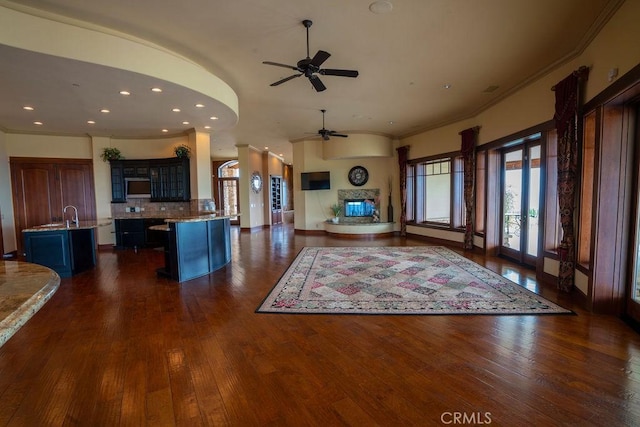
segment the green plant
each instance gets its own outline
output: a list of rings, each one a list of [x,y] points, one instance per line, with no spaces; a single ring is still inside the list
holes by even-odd
[[[332,211],[334,215],[334,217],[338,217],[340,214],[342,210],[342,208],[340,204],[334,203],[330,208]]]
[[[191,152],[190,148],[186,145],[182,144],[183,145],[175,146],[174,151],[175,155],[179,158],[189,158]]]
[[[119,160],[123,158],[119,149],[111,147],[105,147],[102,152],[100,156],[104,162],[106,162],[112,160]]]

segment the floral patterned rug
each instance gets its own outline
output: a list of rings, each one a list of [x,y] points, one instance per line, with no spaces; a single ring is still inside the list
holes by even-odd
[[[415,247],[305,247],[299,254],[257,310],[260,313],[407,314],[567,314],[573,313],[561,307],[444,247],[436,246]]]

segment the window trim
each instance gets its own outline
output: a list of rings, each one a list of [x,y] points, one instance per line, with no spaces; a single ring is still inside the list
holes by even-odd
[[[464,210],[464,202],[463,187],[462,183],[464,170],[459,166],[463,163],[459,161],[462,155],[460,150],[445,153],[413,159],[407,161],[407,188],[413,191],[407,191],[407,210],[409,210],[409,205],[413,208],[412,212],[407,211],[407,224],[409,226],[451,231],[464,233],[465,229],[465,216],[462,217],[462,224],[456,227],[456,212],[461,209]],[[419,203],[417,199],[417,182],[418,178],[417,171],[419,165],[438,162],[439,161],[449,161],[450,165],[450,189],[449,200],[450,204],[449,215],[449,222],[445,224],[433,221],[426,221],[418,222],[415,220]],[[410,183],[410,175],[413,180],[413,184]],[[414,174],[409,174],[411,169]],[[458,189],[460,194],[455,193]]]

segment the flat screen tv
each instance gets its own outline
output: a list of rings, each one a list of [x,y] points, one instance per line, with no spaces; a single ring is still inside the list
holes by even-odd
[[[301,173],[301,190],[325,190],[330,189],[330,171],[323,171],[321,172],[305,172]]]

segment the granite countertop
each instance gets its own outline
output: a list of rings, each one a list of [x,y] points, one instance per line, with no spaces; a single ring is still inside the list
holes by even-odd
[[[48,301],[58,288],[60,283],[60,276],[52,270],[46,267],[31,263],[16,261],[0,261],[0,300],[4,303],[0,304],[0,346],[6,342],[12,335]]]
[[[97,227],[110,225],[112,221],[108,219],[96,221],[81,221],[77,224],[70,223],[68,227],[65,222],[46,224],[41,225],[22,230],[24,232],[34,232],[55,231],[68,230],[97,228]]]
[[[196,221],[205,221],[213,219],[218,219],[233,218],[241,215],[242,214],[230,215],[224,215],[223,211],[203,211],[195,213],[187,211],[183,213],[179,213],[173,212],[169,213],[160,211],[161,212],[139,212],[123,215],[115,215],[112,219],[163,219],[167,222],[180,222],[187,221],[191,222]]]
[[[240,214],[230,215],[225,215],[214,213],[210,214],[204,214],[189,216],[169,218],[165,219],[165,222],[170,223],[193,222],[200,222],[205,221],[226,219],[233,218],[240,216]]]

